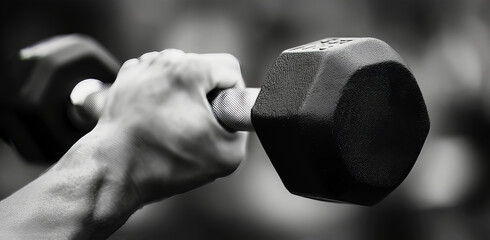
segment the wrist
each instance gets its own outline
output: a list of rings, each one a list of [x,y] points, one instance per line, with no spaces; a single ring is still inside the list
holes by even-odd
[[[128,217],[141,206],[136,190],[128,173],[132,167],[127,162],[114,157],[125,157],[123,150],[127,145],[124,134],[112,133],[110,128],[98,127],[80,139],[50,170],[0,203],[0,216],[4,224],[0,224],[0,231],[6,236],[10,235],[23,238],[62,239],[81,238],[91,239],[98,238],[106,238],[126,221]]]
[[[78,141],[53,168],[44,175],[50,176],[55,180],[62,180],[56,184],[58,189],[67,189],[58,193],[61,201],[70,203],[73,198],[73,206],[81,212],[77,213],[83,223],[93,226],[94,232],[105,231],[112,229],[116,229],[126,221],[129,216],[141,207],[138,191],[131,177],[132,162],[125,159],[131,157],[128,153],[131,147],[127,134],[110,125],[98,126]]]

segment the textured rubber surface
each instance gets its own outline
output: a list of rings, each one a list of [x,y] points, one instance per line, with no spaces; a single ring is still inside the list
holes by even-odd
[[[119,62],[97,42],[87,36],[79,35],[65,35],[51,38],[27,47],[20,51],[19,57],[12,65],[12,76],[8,79],[2,79],[2,98],[7,101],[2,101],[2,106],[0,110],[0,132],[5,133],[6,137],[26,160],[44,163],[52,163],[59,160],[74,143],[96,125],[86,126],[82,128],[75,127],[68,113],[69,101],[68,97],[71,91],[77,83],[86,78],[96,78],[106,82],[113,82],[120,67]]]
[[[252,122],[262,144],[287,189],[291,192],[303,196],[318,199],[368,205],[376,204],[401,183],[412,167],[423,145],[429,129],[429,122],[426,108],[422,96],[414,78],[397,53],[385,43],[376,39],[363,38],[359,39],[326,39],[284,51],[270,70],[252,112]]]

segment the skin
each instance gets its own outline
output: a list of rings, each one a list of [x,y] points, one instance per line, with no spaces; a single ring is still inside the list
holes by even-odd
[[[0,203],[0,235],[8,239],[105,239],[117,229],[136,211],[145,205],[195,188],[232,173],[244,158],[245,152],[246,132],[231,133],[222,128],[213,116],[205,94],[216,88],[244,87],[238,60],[229,54],[187,54],[179,50],[172,49],[145,54],[138,59],[128,60],[121,68],[115,82],[108,93],[105,109],[96,127],[77,142],[60,160],[41,176]]]

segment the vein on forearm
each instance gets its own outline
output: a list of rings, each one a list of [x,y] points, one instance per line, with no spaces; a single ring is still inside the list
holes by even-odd
[[[37,179],[0,203],[0,219],[4,219],[0,223],[0,231],[4,230],[42,239],[81,239],[99,237],[106,237],[124,223],[127,219],[138,207],[132,183],[126,176],[127,166],[111,165],[105,151],[101,151],[99,138],[97,134],[92,134],[84,137],[72,147],[58,163]]]

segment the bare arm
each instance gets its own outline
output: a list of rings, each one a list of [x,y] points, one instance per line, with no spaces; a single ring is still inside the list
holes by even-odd
[[[143,55],[140,59],[133,59],[125,63],[109,93],[105,110],[97,126],[73,146],[58,163],[37,179],[0,203],[0,233],[10,239],[83,239],[106,238],[124,223],[130,215],[145,204],[187,191],[233,172],[244,157],[246,133],[231,133],[221,128],[213,116],[205,95],[214,88],[244,87],[238,62],[228,54],[207,55],[187,54],[177,50],[168,50]]]

